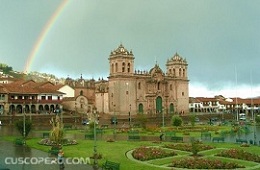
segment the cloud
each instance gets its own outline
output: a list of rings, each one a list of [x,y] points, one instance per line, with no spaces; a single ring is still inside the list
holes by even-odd
[[[226,86],[221,87],[218,89],[212,89],[208,87],[204,84],[193,82],[195,83],[190,83],[189,88],[189,96],[192,97],[213,97],[218,95],[222,95],[225,97],[239,97],[244,98],[259,97],[260,95],[260,85],[254,86],[245,85],[233,86],[230,84]]]

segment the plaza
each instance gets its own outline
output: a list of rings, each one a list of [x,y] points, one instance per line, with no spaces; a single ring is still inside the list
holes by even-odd
[[[65,158],[69,158],[90,157],[90,164],[78,165],[65,164],[65,169],[69,169],[73,168],[80,169],[93,169],[94,161],[93,156],[95,152],[94,147],[96,147],[96,152],[98,156],[97,163],[98,168],[102,170],[102,166],[106,161],[110,161],[119,164],[120,170],[135,169],[149,170],[162,169],[172,169],[168,166],[173,162],[173,160],[192,157],[190,151],[183,151],[177,148],[173,149],[165,148],[165,146],[177,145],[182,146],[189,147],[193,140],[201,141],[203,145],[212,147],[211,149],[197,152],[203,155],[201,158],[217,160],[228,160],[244,166],[242,169],[259,169],[259,162],[249,161],[231,158],[222,158],[215,155],[221,152],[232,148],[249,152],[258,155],[260,148],[260,130],[258,126],[253,126],[247,125],[240,129],[241,133],[233,132],[232,124],[224,125],[208,125],[207,122],[196,122],[194,126],[191,126],[190,122],[177,127],[173,126],[169,120],[169,117],[165,117],[165,127],[152,125],[148,123],[145,128],[140,127],[134,127],[130,128],[122,124],[121,119],[118,119],[119,123],[116,127],[116,132],[113,125],[102,128],[102,131],[96,131],[96,138],[94,138],[93,130],[87,125],[83,125],[77,124],[77,130],[73,127],[64,129],[64,138],[75,139],[78,144],[68,146],[64,145],[62,148],[65,154]],[[43,163],[35,165],[6,165],[4,161],[6,157],[32,157],[37,156],[55,158],[48,153],[50,146],[39,145],[39,142],[44,138],[42,134],[48,132],[50,128],[34,128],[30,133],[26,140],[27,147],[23,146],[18,146],[14,144],[15,139],[20,135],[14,127],[10,126],[1,126],[1,142],[2,158],[1,166],[12,169],[26,167],[25,169],[34,169],[35,166],[38,169],[46,167],[50,169],[55,169],[59,168],[57,164],[46,165]],[[139,160],[133,156],[133,152],[137,149],[144,146],[148,148],[159,148],[164,151],[173,151],[178,155],[154,158],[147,160]],[[217,141],[213,139],[223,136],[224,141]],[[254,140],[254,129],[256,134],[256,142],[251,143],[251,140]],[[159,137],[163,130],[164,134],[162,141]],[[133,124],[137,124],[139,120],[135,117]],[[102,125],[98,124],[96,130],[100,129]],[[10,147],[8,154],[4,151]],[[209,135],[205,135],[205,127]],[[248,133],[244,132],[246,128],[250,131]],[[237,139],[245,140],[240,143]],[[162,119],[156,119],[156,121],[162,121]],[[107,123],[104,119],[101,123]],[[134,133],[129,133],[134,130]],[[178,138],[181,140],[174,140]],[[179,169],[175,167],[174,169]]]

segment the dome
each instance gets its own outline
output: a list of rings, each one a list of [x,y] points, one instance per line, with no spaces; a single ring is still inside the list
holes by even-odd
[[[151,69],[150,68],[149,74],[153,74],[152,75],[155,73],[159,73],[163,75],[163,71],[161,69],[158,64],[154,64],[156,65]]]

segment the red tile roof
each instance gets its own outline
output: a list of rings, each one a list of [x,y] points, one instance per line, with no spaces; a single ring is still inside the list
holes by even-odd
[[[51,94],[49,93],[58,94],[64,94],[60,92],[59,92],[57,87],[52,83],[48,82],[40,83],[36,83],[35,81],[31,80],[23,81],[25,80],[20,80],[7,84],[2,84],[0,87],[0,92],[3,93],[12,93],[29,94],[39,94],[44,93]]]

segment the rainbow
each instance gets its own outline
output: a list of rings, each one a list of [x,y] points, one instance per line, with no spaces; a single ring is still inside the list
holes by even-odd
[[[33,61],[37,55],[41,47],[41,46],[48,35],[48,34],[55,24],[55,23],[61,15],[67,5],[68,7],[69,0],[63,0],[59,5],[58,7],[48,21],[43,28],[34,45],[28,57],[27,58],[24,69],[24,73],[28,73],[30,70],[30,66],[32,65]]]

